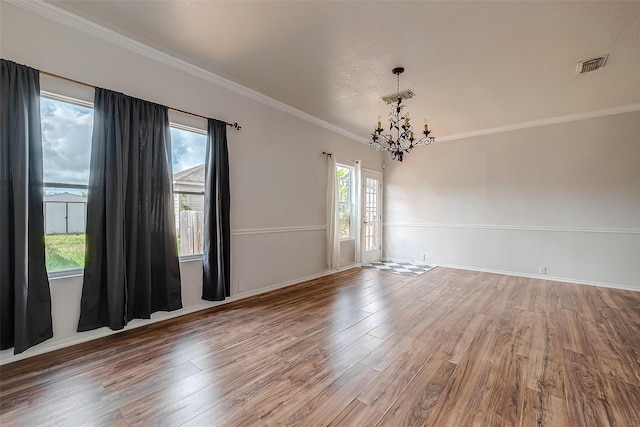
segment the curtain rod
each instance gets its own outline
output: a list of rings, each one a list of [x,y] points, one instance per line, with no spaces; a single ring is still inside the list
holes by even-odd
[[[52,77],[64,80],[70,82],[88,87],[95,89],[96,86],[80,81],[45,71],[39,70],[40,74],[43,74]],[[171,107],[167,107],[168,109],[185,114],[208,120],[208,117]],[[232,123],[226,122],[226,126],[232,127],[237,130],[241,130],[241,126],[236,122]]]
[[[360,163],[360,160],[356,160],[345,157],[340,156],[336,156],[336,159],[338,159],[350,161],[354,163]],[[333,155],[333,153],[323,151],[322,154],[332,157]]]

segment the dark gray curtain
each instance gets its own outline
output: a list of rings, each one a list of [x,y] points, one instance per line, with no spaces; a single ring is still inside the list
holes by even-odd
[[[172,311],[182,307],[180,280],[172,196],[171,147],[167,107],[136,99],[117,92],[96,88],[94,104],[94,118],[87,213],[87,226],[86,261],[78,332],[107,326],[114,330],[122,329],[132,318],[148,318],[155,311]]]
[[[14,353],[17,354],[52,337],[51,298],[45,263],[43,205],[43,170],[39,71],[4,59],[0,59],[0,333],[1,349],[14,348]]]
[[[204,232],[203,265],[203,299],[213,301],[223,300],[230,295],[230,215],[229,170],[226,129],[226,123],[219,120],[209,119],[205,166],[205,209]]]

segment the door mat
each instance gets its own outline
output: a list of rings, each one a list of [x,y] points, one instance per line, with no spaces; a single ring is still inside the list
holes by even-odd
[[[380,261],[382,262],[373,262],[362,266],[363,269],[375,269],[380,271],[410,276],[418,276],[434,268],[430,266],[422,264],[416,264],[409,262]]]

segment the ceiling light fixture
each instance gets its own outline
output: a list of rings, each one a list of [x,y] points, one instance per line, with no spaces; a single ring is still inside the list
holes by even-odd
[[[392,109],[389,115],[389,134],[383,135],[384,130],[381,126],[381,119],[379,115],[377,126],[374,130],[368,143],[371,148],[377,150],[386,150],[392,159],[402,162],[406,154],[410,153],[413,148],[417,145],[428,145],[435,141],[434,137],[429,136],[431,132],[425,118],[424,125],[423,136],[418,139],[414,138],[414,133],[411,126],[409,112],[403,113],[404,106],[401,101],[404,99],[409,99],[415,96],[413,92],[409,90],[401,92],[399,82],[400,78],[400,74],[404,72],[404,67],[398,67],[391,70],[397,77],[397,91],[395,95],[383,97],[383,100],[388,100],[388,103],[392,104]]]

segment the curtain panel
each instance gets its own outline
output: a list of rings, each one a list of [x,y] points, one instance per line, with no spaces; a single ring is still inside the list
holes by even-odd
[[[94,105],[94,117],[87,212],[86,257],[78,332],[107,326],[114,330],[122,329],[133,318],[148,318],[155,311],[170,311],[182,308],[180,276],[173,205],[171,162],[171,143],[167,107],[155,104],[96,87]]]
[[[329,269],[337,269],[340,265],[340,230],[339,211],[338,190],[337,167],[334,153],[327,156],[328,162],[327,187],[327,246],[326,250],[327,254],[327,264]]]
[[[362,173],[361,162],[356,159],[354,167],[354,184],[353,186],[354,190],[353,199],[354,213],[351,218],[355,221],[355,254],[354,261],[357,263],[361,263],[362,259],[361,255],[362,239],[362,217],[363,219],[362,210]]]
[[[14,347],[14,353],[17,354],[52,337],[51,296],[45,262],[43,205],[43,169],[39,71],[4,59],[0,59],[0,331],[1,350]]]
[[[230,199],[228,151],[226,129],[226,123],[213,119],[208,119],[208,133],[205,164],[205,210],[203,260],[203,280],[202,299],[212,301],[220,301],[230,296]]]

